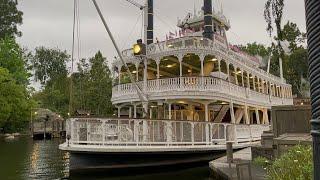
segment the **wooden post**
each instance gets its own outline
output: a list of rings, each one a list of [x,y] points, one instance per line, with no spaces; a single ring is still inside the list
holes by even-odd
[[[227,150],[226,148],[227,158],[227,162],[229,163],[229,167],[232,162],[233,164],[233,142],[229,142],[231,141],[227,142],[226,141],[226,146]]]

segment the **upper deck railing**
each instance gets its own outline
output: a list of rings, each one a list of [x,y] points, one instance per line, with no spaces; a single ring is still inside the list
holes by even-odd
[[[270,129],[269,125],[251,125],[229,124],[223,124],[208,122],[180,121],[160,120],[128,119],[108,119],[86,118],[76,118],[67,120],[67,134],[70,138],[68,142],[70,146],[75,145],[91,146],[90,145],[105,147],[120,146],[179,146],[212,145],[226,144],[227,141],[232,141],[236,143],[244,143],[256,141],[260,141],[262,132]]]
[[[200,36],[185,36],[187,37],[182,37],[161,42],[155,43],[148,45],[147,51],[149,58],[154,58],[163,55],[174,55],[182,50],[186,50],[190,52],[190,53],[197,52],[201,53],[201,51],[205,51],[209,54],[222,56],[222,58],[233,61],[246,66],[252,70],[252,73],[258,73],[265,77],[267,77],[271,80],[275,82],[282,82],[281,78],[273,75],[259,68],[259,64],[256,58],[252,56],[247,55],[243,53],[239,53],[229,49],[227,42],[225,40],[221,40],[217,37],[215,41],[209,40],[204,38]],[[132,49],[127,49],[122,52],[122,55],[127,59],[135,59]]]
[[[179,92],[179,95],[188,95],[190,96],[189,92],[193,91],[195,95],[202,95],[206,94],[210,96],[218,93],[225,95],[225,97],[229,99],[232,97],[240,99],[243,101],[251,100],[255,102],[259,102],[274,105],[287,105],[292,104],[292,98],[284,98],[271,96],[263,93],[257,92],[248,88],[243,87],[218,78],[212,77],[178,77],[176,78],[159,79],[153,80],[148,80],[144,91],[147,95],[152,97],[155,94],[158,98],[163,92],[163,96],[173,95],[172,92]],[[127,100],[131,98],[135,98],[137,94],[135,88],[132,83],[128,83],[114,86],[112,90],[112,101],[122,100]],[[143,89],[143,82],[136,83]]]

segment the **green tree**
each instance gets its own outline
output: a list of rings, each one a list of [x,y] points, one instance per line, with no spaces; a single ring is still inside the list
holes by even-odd
[[[69,85],[70,79],[66,77],[61,76],[60,78],[56,78],[48,81],[47,83],[41,91],[36,93],[33,95],[33,99],[39,102],[39,105],[41,108],[48,109],[61,115],[66,118],[68,114],[69,96]]]
[[[282,29],[281,24],[282,26],[282,21],[284,5],[284,0],[267,0],[265,4],[264,15],[264,17],[267,23],[267,30],[270,36],[271,36],[274,29],[273,26],[273,19],[276,27],[277,36],[279,40],[282,40]]]
[[[270,72],[275,75],[280,74],[279,70],[280,68],[276,66],[275,67],[275,63],[282,62],[283,59],[285,54],[281,46],[281,41],[283,40],[282,31],[282,23],[284,4],[284,0],[267,0],[265,4],[264,15],[264,17],[267,23],[267,27],[266,29],[269,34],[270,37],[272,37],[272,33],[274,29],[273,24],[274,22],[276,29],[276,35],[275,39],[277,40],[277,44],[272,44],[271,46],[273,50],[271,51],[275,54],[271,59],[271,66]]]
[[[52,111],[60,114],[67,118],[69,99],[69,86],[70,78],[68,78],[67,62],[70,61],[70,55],[65,51],[58,49],[51,49],[43,47],[38,47],[40,48],[36,48],[35,53],[32,59],[32,64],[34,71],[35,75],[35,79],[41,83],[43,87],[43,89],[32,97],[39,102],[42,108],[50,109]]]
[[[19,130],[27,125],[31,108],[34,104],[30,99],[26,90],[24,86],[16,82],[14,78],[7,69],[0,67],[0,127],[4,128],[5,132],[11,132]]]
[[[292,85],[292,89],[294,94],[297,94],[299,97],[304,95],[302,84],[302,78],[307,79],[308,75],[307,50],[301,47],[296,49],[289,55],[284,59],[284,76],[288,83]]]
[[[306,37],[305,33],[301,32],[298,27],[297,24],[289,21],[284,26],[282,32],[282,39],[288,41],[289,43],[289,48],[291,51],[292,52],[299,48],[301,48],[304,46],[300,45],[305,42],[306,38]]]
[[[22,23],[23,18],[22,20],[23,13],[17,9],[18,1],[16,0],[0,0],[0,39],[2,39],[7,36],[9,37],[20,36],[23,34],[18,30],[17,25],[23,24]]]
[[[26,123],[29,119],[30,109],[34,104],[32,100],[30,99],[29,94],[27,87],[29,83],[28,79],[30,76],[27,69],[28,65],[23,51],[17,43],[11,38],[6,37],[0,41],[0,69],[1,67],[0,77],[0,122],[1,120],[0,127],[5,129],[5,131],[14,131],[18,130],[26,125]]]
[[[24,58],[24,54],[22,49],[20,47],[15,41],[14,39],[10,38],[5,38],[1,40],[0,41],[0,67],[2,67],[8,69],[10,74],[12,74],[13,78],[20,84],[27,85],[29,81],[27,79],[31,76],[27,69],[27,62]]]
[[[255,56],[257,55],[262,57],[266,57],[270,55],[269,48],[268,48],[264,45],[263,44],[259,44],[256,42],[252,43],[248,43],[246,46],[240,45],[239,44],[239,48],[249,54]]]
[[[35,49],[35,54],[32,61],[33,67],[35,72],[35,76],[36,80],[40,82],[42,85],[46,85],[47,81],[50,80],[60,79],[62,77],[66,77],[68,73],[67,66],[67,62],[71,61],[70,60],[70,56],[66,51],[62,51],[59,49],[51,49],[43,47],[39,47]]]
[[[102,55],[100,51],[95,54],[95,56],[89,59],[89,62],[83,59],[78,65],[78,73],[74,74],[73,78],[74,82],[74,101],[75,109],[79,109],[89,111],[93,114],[100,116],[107,116],[113,114],[113,107],[111,102],[112,90],[112,79],[110,70],[107,64],[106,58]]]

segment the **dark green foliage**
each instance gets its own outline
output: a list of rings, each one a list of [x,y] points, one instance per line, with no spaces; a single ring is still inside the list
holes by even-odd
[[[272,49],[268,48],[262,44],[259,44],[256,42],[252,43],[248,43],[246,46],[240,45],[239,44],[239,48],[243,51],[251,55],[255,56],[257,55],[262,57],[266,57],[270,56],[270,50]]]
[[[113,107],[111,102],[112,88],[112,80],[111,73],[107,65],[106,60],[99,51],[94,57],[89,59],[89,61],[82,59],[78,65],[78,72],[75,72],[72,76],[72,83],[73,87],[71,93],[72,97],[72,101],[70,102],[70,93],[71,77],[68,77],[67,64],[70,56],[64,51],[56,49],[48,49],[41,47],[43,48],[37,48],[35,53],[33,62],[34,64],[36,77],[43,85],[43,90],[34,95],[34,99],[40,102],[41,107],[44,108],[49,109],[60,114],[64,117],[68,117],[69,107],[69,103],[73,103],[71,105],[71,115],[73,115],[76,110],[84,110],[98,116],[106,116],[113,113]]]
[[[30,75],[27,70],[27,63],[25,59],[24,58],[23,52],[20,47],[15,41],[14,39],[10,38],[9,38],[0,39],[0,67],[6,68],[16,81],[18,83],[23,85],[27,85],[28,83],[28,79]]]
[[[62,51],[58,49],[49,49],[44,47],[40,47],[35,49],[36,50],[32,60],[36,80],[40,82],[43,86],[43,90],[37,93],[33,96],[35,100],[39,101],[41,108],[49,109],[54,112],[58,113],[67,118],[68,111],[69,97],[69,85],[70,80],[68,77],[67,62],[70,61],[70,55],[66,51]]]
[[[295,23],[288,21],[287,24],[284,25],[282,32],[283,37],[282,38],[290,43],[289,49],[293,52],[294,51],[299,48],[302,48],[301,44],[305,42],[306,38],[306,35],[300,31],[298,27]]]
[[[17,25],[23,24],[22,23],[22,17],[23,13],[17,9],[18,2],[16,1],[18,0],[0,0],[0,39],[7,37],[21,36],[23,34],[19,31],[18,30]]]
[[[97,116],[108,116],[113,114],[113,107],[111,102],[112,90],[112,80],[111,73],[106,60],[103,56],[99,50],[94,57],[90,58],[88,63],[84,58],[78,65],[78,73],[74,74],[73,83],[74,81],[74,110],[84,110],[89,112]]]
[[[0,41],[0,128],[3,128],[5,132],[9,132],[20,131],[28,125],[29,116],[31,108],[36,104],[30,99],[28,89],[27,91],[28,79],[30,75],[27,71],[27,66],[26,62],[24,58],[23,52],[19,46],[13,39],[6,38]]]
[[[70,56],[66,51],[62,51],[58,49],[48,49],[44,47],[38,47],[40,48],[36,48],[35,53],[33,60],[33,65],[35,72],[35,76],[36,80],[41,82],[42,86],[48,83],[46,82],[51,80],[54,81],[57,79],[60,79],[67,76],[68,72],[67,67],[67,62],[70,61]]]

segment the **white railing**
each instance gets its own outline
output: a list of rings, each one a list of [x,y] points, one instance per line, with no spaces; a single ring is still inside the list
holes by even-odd
[[[269,95],[257,92],[249,89],[229,82],[222,79],[217,78],[213,77],[176,77],[178,78],[173,78],[150,80],[147,81],[146,86],[145,93],[150,96],[154,94],[158,95],[159,93],[163,93],[173,91],[189,92],[190,91],[201,92],[205,92],[212,95],[212,92],[216,92],[227,95],[231,98],[233,96],[244,100],[248,99],[257,102],[262,102],[273,105],[292,104],[292,99],[288,99],[277,97],[273,97],[270,99]],[[118,85],[113,88],[112,95],[113,100],[121,98],[128,98],[128,96],[133,98],[137,95],[136,90],[132,83],[124,84]],[[143,89],[143,82],[138,82],[138,85]]]
[[[166,54],[171,51],[174,52],[181,50],[199,51],[203,50],[207,51],[218,50],[220,54],[224,55],[225,57],[229,57],[230,60],[236,61],[246,65],[247,66],[252,69],[252,73],[256,72],[256,74],[258,73],[269,78],[274,82],[278,82],[282,81],[281,78],[268,73],[265,71],[257,67],[259,64],[251,59],[254,57],[250,57],[241,53],[235,52],[229,49],[227,44],[217,40],[213,41],[206,39],[201,36],[187,36],[185,37],[177,38],[148,45],[148,54],[150,58],[155,57],[162,53]],[[135,59],[132,49],[127,49],[122,52],[122,55],[127,59]]]
[[[232,141],[236,143],[246,143],[260,140],[262,132],[270,129],[268,125],[244,125],[224,124],[204,122],[179,121],[161,120],[126,119],[103,119],[81,118],[76,118],[67,120],[67,137],[69,137],[69,144],[80,145],[118,146],[128,146],[132,145],[137,146],[183,146],[206,145],[213,145],[226,144],[227,141]]]

